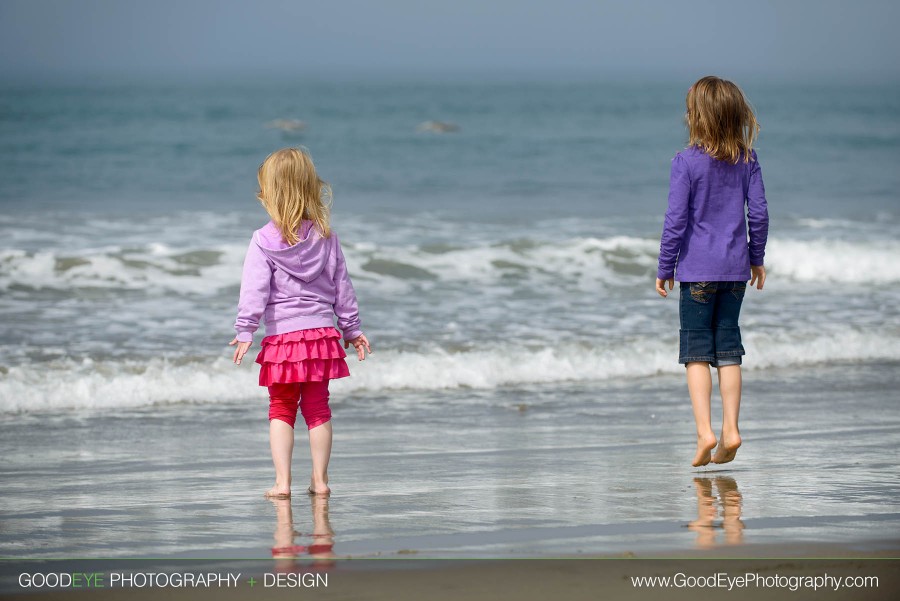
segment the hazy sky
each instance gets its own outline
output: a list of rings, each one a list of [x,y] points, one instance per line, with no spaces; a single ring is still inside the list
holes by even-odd
[[[86,76],[143,77],[155,75],[210,78],[258,74],[379,76],[388,74],[442,76],[476,74],[540,77],[575,75],[594,77],[694,76],[709,72],[732,77],[824,79],[828,78],[900,81],[899,2],[892,0],[783,0],[779,1],[671,0],[616,2],[581,0],[246,0],[0,0],[0,79],[68,79]]]

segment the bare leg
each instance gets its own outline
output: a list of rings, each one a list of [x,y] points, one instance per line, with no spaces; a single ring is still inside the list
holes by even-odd
[[[718,368],[718,377],[723,406],[723,423],[719,446],[712,461],[716,463],[726,463],[733,460],[742,441],[738,430],[738,421],[741,398],[742,378],[740,365],[729,365]]]
[[[697,431],[697,452],[691,464],[696,467],[706,465],[711,461],[711,451],[716,445],[717,441],[711,426],[710,405],[712,385],[709,364],[705,362],[691,362],[686,365],[688,387],[693,409]]]
[[[315,494],[329,494],[327,469],[329,464],[332,445],[332,424],[330,420],[309,430],[309,437],[312,465],[312,475],[309,491]]]
[[[270,424],[270,446],[276,474],[275,486],[265,493],[267,497],[286,498],[290,496],[291,478],[291,461],[294,442],[294,430],[289,424],[279,419],[271,419]]]

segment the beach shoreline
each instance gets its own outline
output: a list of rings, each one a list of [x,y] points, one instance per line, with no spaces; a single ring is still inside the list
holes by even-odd
[[[746,442],[733,464],[690,468],[692,421],[680,378],[665,376],[628,381],[512,390],[455,390],[425,396],[414,391],[366,399],[342,398],[335,406],[334,494],[326,500],[297,493],[289,502],[262,499],[271,477],[263,398],[244,405],[171,405],[109,414],[34,416],[0,421],[0,449],[7,460],[0,470],[0,556],[48,560],[69,557],[268,558],[273,547],[316,545],[316,534],[332,533],[334,554],[343,557],[558,557],[738,549],[745,545],[892,540],[900,538],[895,462],[900,434],[900,414],[885,398],[897,385],[894,363],[746,373],[746,405],[741,426]],[[296,492],[301,491],[308,451],[299,431],[295,450]],[[837,424],[831,416],[835,407],[850,407],[847,419]],[[478,416],[460,428],[459,410]]]

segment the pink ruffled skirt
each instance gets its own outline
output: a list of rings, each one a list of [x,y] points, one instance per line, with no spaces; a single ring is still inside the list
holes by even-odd
[[[258,384],[265,386],[280,384],[324,381],[350,376],[349,370],[345,360],[346,354],[340,343],[341,335],[334,327],[300,330],[265,337],[262,341],[262,348],[255,361],[261,365]]]

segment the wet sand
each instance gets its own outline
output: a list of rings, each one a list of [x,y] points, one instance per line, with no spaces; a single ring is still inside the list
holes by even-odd
[[[262,398],[245,405],[174,405],[110,415],[6,416],[0,423],[0,556],[21,559],[86,558],[257,559],[272,562],[272,549],[296,546],[308,549],[328,533],[330,552],[341,558],[527,558],[621,556],[747,555],[748,550],[800,545],[831,545],[864,556],[897,551],[900,533],[900,412],[896,364],[812,368],[801,372],[747,371],[742,422],[745,443],[733,464],[691,469],[693,424],[683,381],[669,376],[594,385],[494,391],[452,391],[424,396],[401,392],[391,397],[335,399],[335,451],[331,468],[333,496],[323,501],[300,495],[288,502],[269,502],[260,495],[272,483]],[[295,492],[303,489],[307,449],[299,436],[295,461]],[[489,561],[484,570],[519,570]],[[564,569],[590,570],[573,561]]]

